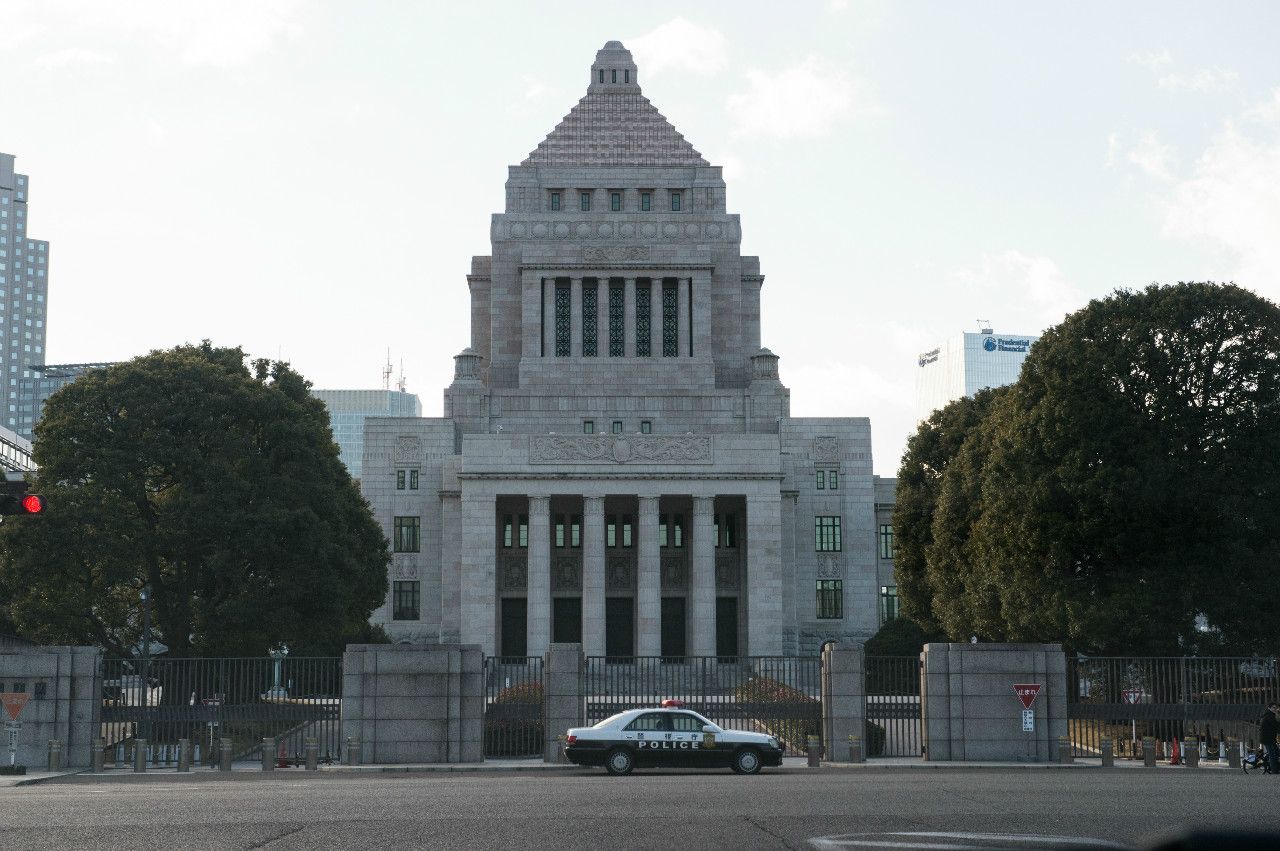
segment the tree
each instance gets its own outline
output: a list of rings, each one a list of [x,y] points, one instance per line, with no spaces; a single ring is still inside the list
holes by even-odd
[[[920,425],[909,441],[899,469],[893,519],[895,540],[894,567],[903,617],[918,623],[928,633],[935,633],[939,626],[931,605],[941,592],[928,571],[926,553],[933,540],[932,533],[933,519],[941,492],[943,475],[967,438],[980,424],[996,398],[1007,392],[1007,388],[981,390],[975,396],[959,399],[936,411]]]
[[[174,655],[260,655],[279,641],[299,655],[339,652],[346,638],[367,633],[367,616],[385,599],[388,557],[386,539],[339,458],[324,405],[309,395],[307,382],[286,364],[256,361],[251,372],[240,349],[215,348],[207,343],[156,352],[82,377],[50,397],[36,431],[33,454],[40,469],[33,486],[49,498],[48,514],[0,526],[0,598],[8,615],[26,635],[45,641],[95,644],[122,656],[134,655],[140,639],[140,587],[151,586],[153,634]]]
[[[1274,653],[1280,648],[1280,622],[1270,587],[1280,552],[1280,307],[1231,284],[1191,283],[1125,291],[1094,301],[1045,334],[1033,347],[1016,385],[988,411],[945,473],[926,561],[933,581],[945,575],[951,584],[931,605],[948,632],[1015,641],[1061,640],[1086,653],[1167,654],[1205,652]]]

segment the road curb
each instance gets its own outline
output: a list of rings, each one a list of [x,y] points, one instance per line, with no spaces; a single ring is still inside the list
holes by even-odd
[[[349,766],[342,765],[321,767],[320,771],[326,773],[374,774],[383,773],[462,773],[485,772],[535,772],[558,771],[584,768],[573,764],[538,763],[525,765],[513,764],[461,763],[454,764],[416,764],[394,765],[389,764]]]

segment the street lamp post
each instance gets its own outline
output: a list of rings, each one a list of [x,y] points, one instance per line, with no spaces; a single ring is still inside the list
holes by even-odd
[[[274,667],[274,683],[268,694],[273,698],[282,699],[288,696],[286,688],[281,684],[282,670],[282,664],[289,652],[287,645],[282,642],[269,650],[269,654],[273,661]]]
[[[143,609],[142,654],[141,676],[139,685],[144,717],[142,739],[151,742],[151,721],[149,709],[149,668],[151,644],[151,627],[150,618],[151,596],[149,584],[144,584],[140,592],[140,599]]]

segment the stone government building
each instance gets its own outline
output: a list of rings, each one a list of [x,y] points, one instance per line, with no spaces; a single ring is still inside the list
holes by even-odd
[[[471,260],[471,344],[458,355],[442,418],[368,418],[360,484],[394,549],[388,600],[372,617],[399,641],[476,643],[493,656],[542,655],[550,642],[581,642],[588,656],[809,655],[827,638],[868,638],[894,610],[891,513],[894,483],[872,474],[870,424],[866,418],[794,418],[775,354],[760,345],[760,259],[740,254],[740,217],[727,211],[721,168],[710,165],[642,94],[637,67],[623,44],[611,40],[595,57],[586,95],[520,165],[509,167],[505,210],[491,217],[491,253]]]

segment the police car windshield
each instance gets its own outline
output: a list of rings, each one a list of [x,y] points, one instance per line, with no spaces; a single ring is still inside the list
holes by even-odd
[[[592,729],[601,729],[609,726],[623,717],[628,712],[622,712],[611,716],[599,722],[592,726]]]

